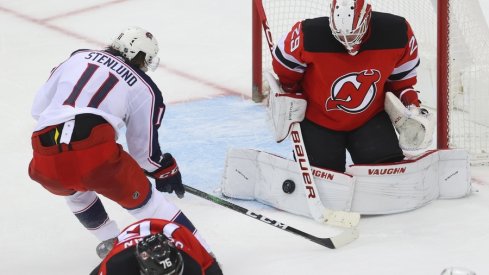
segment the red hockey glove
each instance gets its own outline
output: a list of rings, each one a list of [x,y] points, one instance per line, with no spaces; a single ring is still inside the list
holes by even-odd
[[[178,198],[183,198],[185,191],[182,181],[181,174],[175,160],[170,153],[165,153],[162,158],[160,162],[161,167],[155,171],[150,173],[147,172],[147,175],[155,179],[156,189],[161,192],[165,192],[172,193],[174,190]]]

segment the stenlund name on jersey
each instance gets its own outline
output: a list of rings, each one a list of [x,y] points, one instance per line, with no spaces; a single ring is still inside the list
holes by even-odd
[[[138,78],[134,76],[132,71],[128,67],[125,63],[112,56],[106,55],[101,52],[93,51],[88,53],[88,55],[84,58],[86,59],[94,61],[98,63],[106,66],[112,70],[120,76],[129,86],[133,86],[138,80]]]

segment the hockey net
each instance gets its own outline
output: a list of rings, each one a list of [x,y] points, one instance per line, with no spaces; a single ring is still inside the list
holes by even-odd
[[[418,41],[421,64],[418,70],[418,84],[414,87],[421,92],[420,97],[424,106],[436,111],[438,119],[437,148],[465,148],[470,152],[472,164],[489,164],[489,28],[480,7],[478,0],[450,0],[437,2],[436,0],[419,0],[415,1],[405,0],[371,0],[374,11],[388,12],[403,16],[409,21]],[[269,91],[262,79],[263,72],[272,70],[270,52],[261,24],[260,5],[262,5],[274,42],[287,33],[295,22],[305,19],[329,15],[329,0],[253,0],[253,99],[259,103]],[[436,17],[438,9],[440,16]]]

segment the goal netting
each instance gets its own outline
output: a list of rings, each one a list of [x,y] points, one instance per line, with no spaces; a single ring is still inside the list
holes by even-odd
[[[418,41],[421,64],[418,70],[418,84],[414,87],[421,92],[420,97],[424,106],[436,111],[438,116],[438,129],[437,138],[438,148],[465,148],[470,152],[472,164],[489,163],[489,28],[480,7],[478,0],[449,0],[438,3],[434,0],[372,0],[373,10],[392,13],[406,17],[412,27]],[[271,69],[271,59],[266,38],[261,26],[259,9],[262,4],[274,42],[287,33],[295,22],[305,19],[329,15],[329,0],[253,0],[253,99],[259,102],[267,92],[267,88],[263,81],[262,73]]]

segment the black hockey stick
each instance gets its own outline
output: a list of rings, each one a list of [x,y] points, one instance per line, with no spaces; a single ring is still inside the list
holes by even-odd
[[[347,229],[338,235],[328,238],[320,238],[309,234],[280,222],[251,211],[245,208],[220,198],[199,190],[187,185],[184,185],[186,191],[192,194],[233,210],[255,219],[283,230],[305,238],[322,246],[333,249],[343,246],[358,238],[358,232],[356,228]]]

